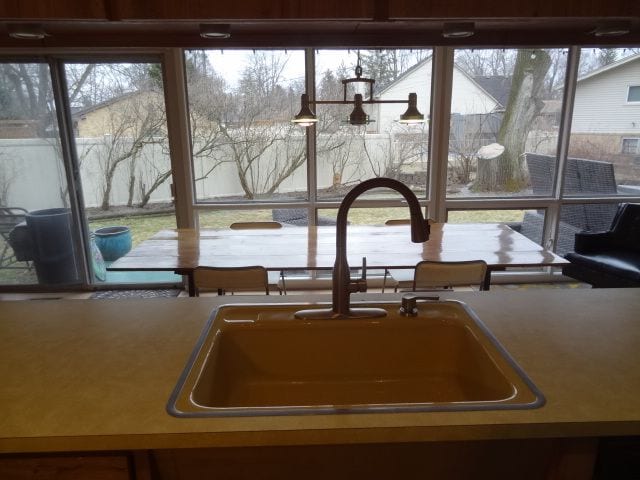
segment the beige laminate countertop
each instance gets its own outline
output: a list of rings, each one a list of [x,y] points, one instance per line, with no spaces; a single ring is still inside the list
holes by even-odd
[[[191,298],[108,300],[0,301],[0,452],[70,451],[194,447],[358,443],[542,437],[640,435],[640,291],[636,289],[568,290],[562,289],[449,294],[465,302],[474,310],[545,395],[547,405],[533,410],[322,415],[196,419],[171,417],[164,407],[212,309],[219,303],[261,300],[255,297]],[[302,296],[270,297],[269,301],[299,301]],[[399,298],[396,294],[377,298]],[[306,298],[327,300],[327,296]]]

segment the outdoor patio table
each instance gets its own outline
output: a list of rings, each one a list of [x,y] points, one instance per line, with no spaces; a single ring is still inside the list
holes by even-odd
[[[335,226],[300,227],[292,226],[271,230],[250,230],[210,229],[197,231],[192,229],[162,230],[113,263],[108,269],[115,271],[171,271],[188,277],[189,295],[194,295],[193,270],[199,266],[230,267],[260,265],[271,271],[294,270],[331,270],[335,260]],[[347,230],[347,244],[348,262],[353,267],[361,266],[363,256],[367,261],[367,269],[412,269],[421,260],[444,261],[484,260],[492,272],[510,267],[561,266],[569,262],[503,224],[462,224],[436,223],[431,225],[430,239],[424,243],[411,243],[409,225],[385,226],[366,226],[350,225]],[[489,287],[490,275],[485,286]]]

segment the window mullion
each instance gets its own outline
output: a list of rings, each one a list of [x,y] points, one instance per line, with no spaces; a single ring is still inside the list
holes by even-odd
[[[452,88],[454,60],[454,49],[450,47],[434,47],[431,95],[431,114],[429,152],[430,157],[429,166],[429,216],[439,222],[446,222],[446,196],[450,122]]]
[[[198,228],[198,219],[194,207],[195,200],[194,187],[194,178],[192,164],[188,107],[187,106],[184,55],[181,49],[174,48],[166,51],[163,57],[163,66],[165,101],[167,116],[167,128],[172,172],[174,184],[173,193],[175,201],[175,211],[177,228]]]
[[[552,194],[554,199],[550,204],[545,217],[542,246],[555,250],[558,236],[560,217],[560,211],[562,207],[561,201],[563,194],[566,167],[570,140],[571,124],[580,57],[580,51],[578,47],[574,46],[569,49],[567,63],[567,73],[565,79],[565,84],[562,114],[558,133],[559,137],[558,144],[558,160]]]
[[[317,140],[316,142],[317,129],[315,125],[306,128],[307,169],[307,190],[309,205],[309,225],[315,225],[317,221],[317,160],[316,152]],[[309,92],[310,100],[315,100],[315,51],[312,47],[305,50],[305,91]]]
[[[80,169],[73,135],[71,111],[63,60],[50,58],[49,63],[51,76],[52,88],[58,123],[60,146],[69,195],[68,196],[71,215],[73,219],[71,232],[73,242],[76,248],[76,252],[82,252],[82,254],[76,254],[76,259],[79,263],[78,270],[83,287],[91,283],[92,273],[89,266],[88,260],[91,256],[88,234],[89,229],[84,213],[84,205]]]

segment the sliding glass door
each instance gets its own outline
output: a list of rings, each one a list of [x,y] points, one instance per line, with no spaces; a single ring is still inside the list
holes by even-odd
[[[176,228],[175,213],[170,187],[172,180],[167,134],[162,67],[159,57],[140,60],[125,56],[93,61],[85,55],[80,62],[67,58],[50,58],[0,63],[0,285],[36,285],[51,288],[72,285],[112,283],[179,283],[182,279],[171,272],[109,272],[106,268],[140,242],[165,228]]]
[[[176,228],[175,211],[170,188],[172,177],[167,135],[167,127],[161,62],[156,61],[126,59],[122,61],[65,62],[64,71],[67,87],[67,99],[71,112],[73,137],[83,196],[83,210],[88,228],[90,263],[93,283],[129,283],[180,282],[182,278],[170,272],[121,272],[107,271],[107,267],[127,253],[139,243],[163,229]]]
[[[35,285],[56,286],[76,284],[82,282],[81,251],[77,227],[71,207],[68,178],[63,159],[63,150],[58,126],[57,105],[54,98],[50,65],[42,61],[0,63],[0,285]]]

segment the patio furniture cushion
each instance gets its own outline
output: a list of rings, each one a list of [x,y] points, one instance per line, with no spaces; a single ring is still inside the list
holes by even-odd
[[[594,270],[600,270],[608,274],[620,276],[635,282],[640,282],[640,252],[635,252],[606,251],[598,253],[590,254],[586,255],[573,252],[567,255],[567,259],[575,263],[579,263]]]
[[[572,264],[563,267],[563,274],[589,283],[595,287],[635,287],[640,286],[640,204],[632,204],[624,203],[619,206],[609,231],[600,233],[581,232],[575,235],[575,252],[568,253],[566,257]]]

